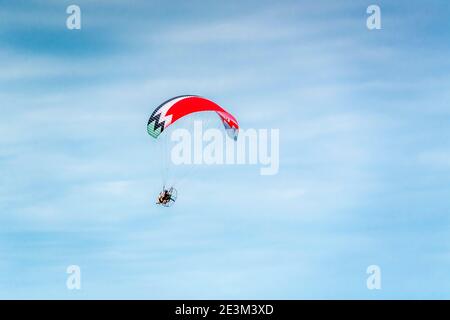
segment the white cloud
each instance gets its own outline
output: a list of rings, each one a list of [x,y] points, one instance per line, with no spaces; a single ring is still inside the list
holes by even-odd
[[[429,150],[431,151],[426,151],[419,154],[418,156],[418,160],[420,164],[426,165],[430,167],[430,169],[435,168],[450,168],[450,151],[448,150]]]

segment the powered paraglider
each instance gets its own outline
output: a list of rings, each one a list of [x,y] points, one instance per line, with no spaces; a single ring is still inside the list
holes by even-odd
[[[167,134],[162,133],[176,122],[183,118],[194,118],[193,114],[215,113],[219,118],[222,123],[227,135],[235,141],[237,140],[239,130],[239,126],[235,117],[223,108],[211,100],[195,95],[181,95],[170,99],[159,105],[152,113],[147,124],[147,132],[152,137],[163,147],[160,151],[162,158],[163,185],[171,185],[169,189],[164,188],[159,197],[157,203],[166,207],[171,206],[175,201],[177,197],[177,192],[174,186],[174,182],[169,184],[167,178],[169,163],[168,148],[167,147],[168,141]],[[166,139],[159,138],[165,135]]]

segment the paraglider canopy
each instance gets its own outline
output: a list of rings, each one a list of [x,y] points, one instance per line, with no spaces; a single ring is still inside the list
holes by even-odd
[[[151,115],[147,125],[147,130],[148,134],[156,139],[165,129],[179,119],[192,113],[210,111],[216,112],[222,121],[228,135],[235,140],[237,139],[239,128],[236,118],[216,103],[208,99],[194,95],[184,95],[169,99],[156,108]]]

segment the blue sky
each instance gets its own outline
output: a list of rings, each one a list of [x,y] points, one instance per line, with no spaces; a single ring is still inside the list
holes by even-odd
[[[191,299],[242,298],[263,299],[336,299],[450,298],[450,248],[449,244],[450,180],[450,60],[450,8],[446,1],[110,1],[0,1],[0,293],[0,298],[43,298],[76,299],[84,298]],[[256,166],[228,166],[206,170],[192,176],[179,190],[178,203],[168,210],[155,207],[154,199],[161,186],[154,147],[145,127],[150,112],[162,101],[179,94],[199,94],[220,102],[236,115],[242,128],[280,128],[280,173],[274,176],[260,176]],[[73,263],[82,267],[82,290],[67,291],[65,269]],[[382,30],[370,31],[366,28],[366,7],[377,3],[382,9]],[[76,3],[82,10],[82,30],[70,31],[65,27],[67,6]],[[366,267],[379,264],[382,274],[382,291],[366,289]]]

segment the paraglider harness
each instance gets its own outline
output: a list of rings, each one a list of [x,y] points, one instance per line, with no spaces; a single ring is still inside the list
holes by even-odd
[[[176,200],[176,188],[175,190],[172,186],[170,189],[165,189],[165,187],[164,185],[163,190],[159,195],[156,204],[161,205],[168,207]]]

